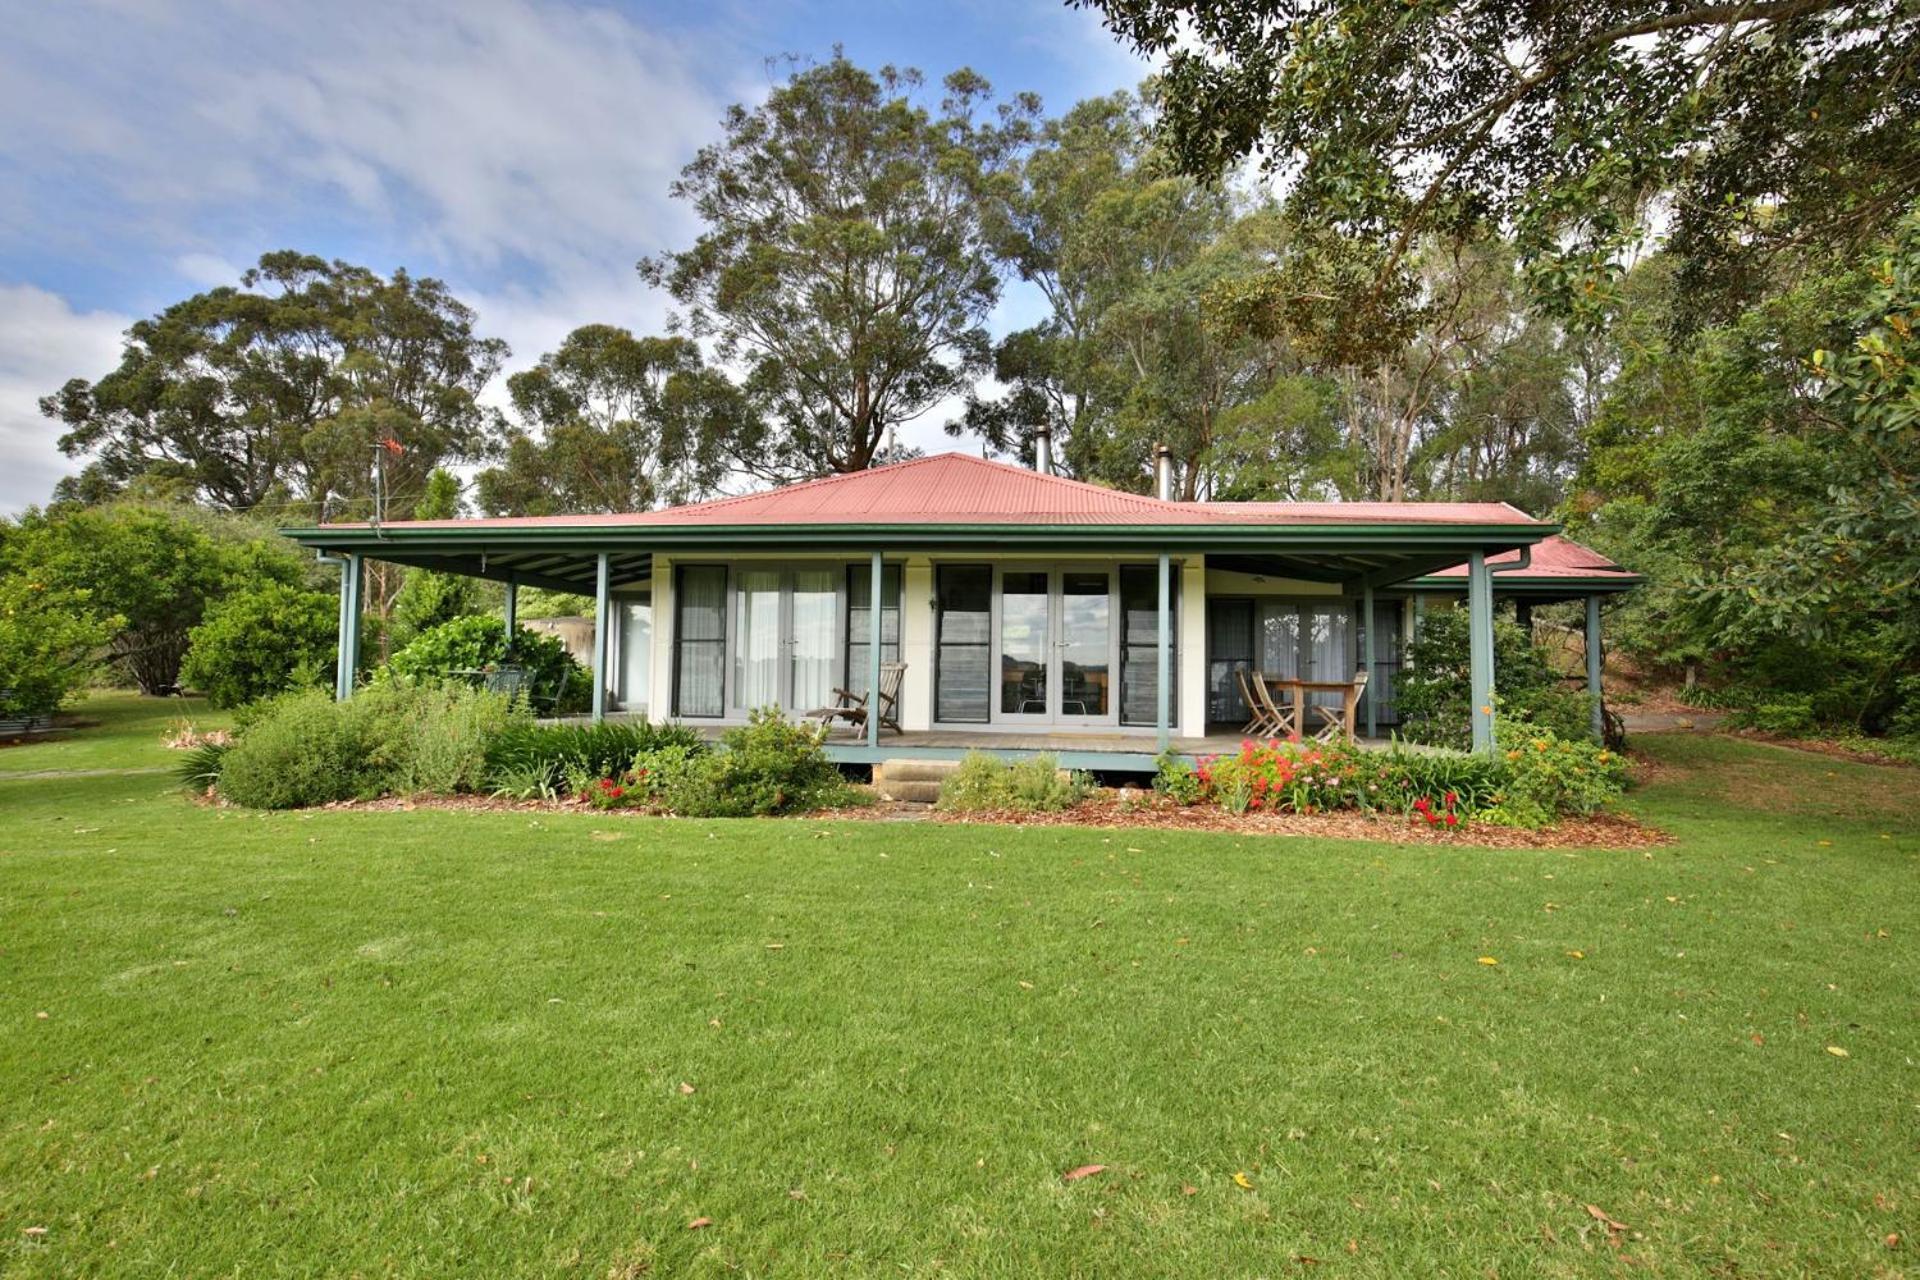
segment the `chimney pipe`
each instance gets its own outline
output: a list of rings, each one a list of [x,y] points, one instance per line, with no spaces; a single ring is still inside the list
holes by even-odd
[[[1157,443],[1153,446],[1154,464],[1155,495],[1162,501],[1173,501],[1173,477],[1171,453],[1170,448],[1164,444]]]
[[[1035,449],[1035,471],[1043,475],[1052,475],[1054,470],[1052,452],[1051,432],[1050,427],[1043,425],[1036,429],[1034,445]]]

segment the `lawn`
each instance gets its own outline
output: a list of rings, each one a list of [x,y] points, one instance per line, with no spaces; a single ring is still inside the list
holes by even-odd
[[[1913,774],[1712,737],[1645,738],[1658,772],[1631,806],[1679,837],[1655,851],[1499,851],[1206,835],[803,821],[671,822],[582,815],[428,812],[260,814],[191,806],[162,774],[0,778],[0,1275],[1117,1276],[1904,1275],[1920,1243],[1920,837]],[[89,703],[94,738],[0,752],[7,770],[90,768],[114,744],[141,767],[166,716],[124,697]]]

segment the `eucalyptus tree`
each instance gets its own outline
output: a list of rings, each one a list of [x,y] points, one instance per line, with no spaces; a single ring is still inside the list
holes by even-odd
[[[510,376],[508,390],[517,423],[507,439],[502,461],[478,476],[479,506],[490,515],[634,511],[710,497],[734,460],[757,451],[761,427],[744,394],[704,360],[696,342],[684,336],[640,337],[611,325],[587,325],[573,331],[534,368]]]
[[[1767,284],[1770,255],[1828,241],[1858,247],[1884,231],[1920,189],[1920,11],[1908,0],[1746,0],[1573,0],[1520,4],[1499,0],[1255,0],[1225,5],[1183,0],[1073,0],[1103,10],[1109,27],[1145,55],[1165,61],[1161,140],[1186,172],[1213,179],[1252,158],[1287,181],[1289,207],[1305,223],[1336,225],[1375,251],[1369,289],[1394,288],[1396,266],[1422,239],[1490,220],[1519,239],[1537,294],[1566,314],[1594,320],[1629,246],[1649,228],[1652,201],[1679,261],[1679,296],[1696,317]]]
[[[41,401],[41,412],[66,426],[59,447],[88,465],[58,496],[90,502],[158,484],[181,488],[208,505],[241,512],[269,501],[300,504],[327,514],[371,512],[378,445],[387,495],[418,496],[435,465],[478,460],[491,448],[494,422],[477,397],[508,354],[504,342],[478,336],[475,315],[439,281],[398,271],[388,278],[362,267],[287,251],[267,254],[233,286],[224,286],[188,298],[129,328],[118,367],[94,381],[77,377]]]
[[[643,259],[641,277],[672,292],[691,336],[712,340],[719,359],[742,368],[744,389],[767,413],[766,431],[733,457],[738,467],[767,481],[864,469],[873,463],[895,428],[965,390],[988,365],[990,345],[985,322],[1001,291],[983,210],[1028,136],[1038,103],[1022,95],[989,112],[990,85],[965,69],[948,76],[939,102],[927,103],[920,73],[888,67],[868,73],[838,53],[828,62],[799,70],[756,107],[734,105],[724,119],[724,138],[701,149],[672,187],[696,212],[705,227],[692,246]]]

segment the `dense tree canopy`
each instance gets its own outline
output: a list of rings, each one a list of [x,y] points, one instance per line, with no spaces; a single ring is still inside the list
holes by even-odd
[[[221,287],[184,300],[129,329],[120,366],[96,381],[76,378],[42,401],[42,412],[66,425],[59,447],[88,466],[55,495],[66,500],[101,501],[143,482],[166,481],[214,507],[244,512],[272,499],[329,514],[370,509],[376,445],[393,440],[400,448],[382,450],[387,494],[417,496],[435,465],[480,459],[492,448],[494,421],[476,398],[508,354],[504,342],[477,336],[474,313],[439,282],[398,271],[388,278],[361,267],[292,252],[266,254],[236,287]]]
[[[772,480],[867,468],[884,447],[891,429],[967,388],[988,361],[986,318],[1000,293],[982,211],[986,194],[1025,135],[1032,102],[1018,99],[987,120],[977,118],[990,86],[968,71],[948,76],[943,100],[931,108],[917,99],[923,86],[919,73],[888,68],[870,74],[839,56],[795,74],[757,107],[734,106],[724,119],[725,138],[702,149],[672,189],[694,208],[706,228],[692,247],[642,260],[640,274],[682,302],[691,334],[713,340],[721,357],[746,369],[746,388],[766,412],[768,429],[756,448],[735,455],[740,470]]]
[[[760,449],[761,425],[747,398],[721,372],[705,363],[698,345],[686,336],[640,337],[611,325],[587,325],[575,330],[536,366],[507,379],[519,425],[507,439],[504,460],[479,476],[479,505],[487,514],[504,515],[634,511],[709,497],[739,458],[752,456]]]
[[[1669,223],[1688,314],[1720,315],[1764,283],[1771,254],[1817,240],[1863,245],[1920,191],[1920,12],[1904,0],[1758,0],[1748,3],[1588,0],[1516,5],[1502,0],[1258,0],[1203,5],[1187,0],[1074,0],[1103,10],[1110,28],[1147,55],[1166,60],[1162,138],[1183,171],[1214,179],[1251,156],[1287,180],[1289,207],[1302,222],[1345,229],[1375,254],[1373,288],[1393,287],[1399,263],[1423,234],[1457,235],[1488,220],[1517,237],[1538,291],[1571,315],[1593,306],[1622,268],[1622,252],[1647,225],[1650,207]]]

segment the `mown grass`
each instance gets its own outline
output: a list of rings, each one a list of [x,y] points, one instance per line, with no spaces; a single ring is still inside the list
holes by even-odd
[[[231,714],[212,710],[203,697],[146,698],[128,692],[106,692],[91,696],[57,717],[54,730],[43,735],[0,736],[0,774],[69,770],[156,768],[170,766],[177,757],[162,745],[162,735],[179,722],[188,721],[203,729],[221,728],[231,724]]]
[[[1516,852],[1185,834],[863,823],[626,821],[594,815],[340,812],[268,815],[190,807],[163,776],[0,781],[0,1271],[8,1275],[1460,1275],[1748,1275],[1904,1275],[1920,1222],[1920,943],[1913,775],[1712,738],[1647,739],[1662,772],[1633,805],[1680,836],[1667,849]],[[1616,1248],[1588,1204],[1628,1226]],[[1061,1173],[1092,1162],[1108,1171],[1068,1185]]]

